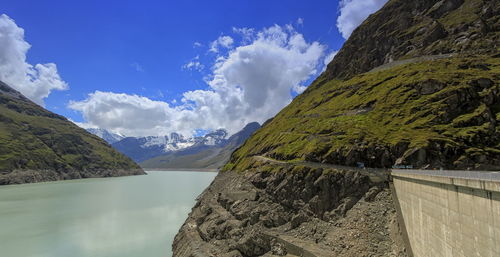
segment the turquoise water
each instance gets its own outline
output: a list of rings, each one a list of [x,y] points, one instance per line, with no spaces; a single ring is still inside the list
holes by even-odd
[[[138,257],[164,257],[171,256],[171,246],[173,239],[195,202],[195,198],[210,184],[217,173],[195,172],[156,171],[144,176],[136,176],[112,178],[90,179],[6,186],[0,186],[0,256],[11,257]]]

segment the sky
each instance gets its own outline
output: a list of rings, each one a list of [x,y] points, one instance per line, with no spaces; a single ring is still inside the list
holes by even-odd
[[[367,16],[382,7],[387,0],[300,0],[278,1],[261,0],[169,1],[127,1],[3,0],[0,9],[0,80],[10,85],[38,104],[56,113],[63,115],[84,128],[97,127],[128,136],[166,135],[171,132],[178,132],[187,136],[224,127],[231,133],[237,132],[247,123],[256,121],[261,123],[274,116],[322,72],[351,33]]]

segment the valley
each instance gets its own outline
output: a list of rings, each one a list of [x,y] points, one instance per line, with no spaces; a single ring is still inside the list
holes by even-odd
[[[430,257],[500,256],[500,0],[381,0],[297,1],[278,2],[256,0],[249,3],[170,2],[124,3],[120,2],[50,3],[28,5],[8,0],[4,8],[18,20],[0,12],[0,228],[0,255],[15,257],[109,257],[128,256],[219,257],[296,256],[319,257]]]

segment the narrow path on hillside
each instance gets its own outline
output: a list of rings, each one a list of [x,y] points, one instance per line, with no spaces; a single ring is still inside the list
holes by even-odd
[[[450,58],[454,56],[454,54],[443,54],[439,55],[435,55],[423,56],[414,58],[399,60],[384,64],[376,67],[369,71],[368,72],[368,73],[372,72],[376,72],[385,70],[398,66],[402,65],[409,64],[426,61],[436,60],[441,59]]]
[[[282,161],[273,159],[263,156],[253,156],[254,159],[264,162],[271,163],[283,166],[303,166],[315,169],[318,168],[328,169],[347,170],[356,171],[368,176],[375,182],[387,181],[390,169],[375,168],[360,168],[349,166],[331,164],[315,162],[301,161]]]

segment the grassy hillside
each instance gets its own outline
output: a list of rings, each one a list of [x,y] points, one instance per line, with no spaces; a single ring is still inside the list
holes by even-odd
[[[0,81],[0,184],[31,182],[50,180],[121,175],[128,174],[144,174],[139,166],[125,156],[114,150],[103,140],[85,131],[63,117],[48,111],[32,102]]]
[[[356,29],[322,75],[302,94],[261,129],[233,154],[225,169],[245,170],[249,168],[268,169],[257,156],[284,161],[307,161],[354,166],[360,161],[370,167],[389,167],[400,164],[422,168],[475,169],[500,169],[500,86],[499,50],[500,34],[500,2],[488,0],[449,0],[445,1],[429,0],[417,1],[391,0],[381,10],[367,18],[361,26]]]
[[[498,126],[500,119],[500,61],[498,57],[478,56],[433,60],[403,65],[380,71],[362,74],[345,81],[337,80],[324,81],[322,76],[304,93],[298,97],[252,137],[232,157],[231,162],[226,168],[247,169],[255,160],[250,156],[261,155],[280,160],[302,160],[350,165],[355,165],[359,161],[373,167],[390,167],[397,162],[404,164],[412,164],[420,167],[424,166],[454,168],[487,168],[500,167],[500,130]]]

